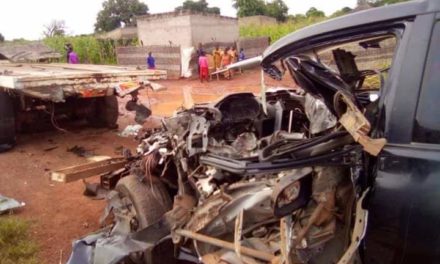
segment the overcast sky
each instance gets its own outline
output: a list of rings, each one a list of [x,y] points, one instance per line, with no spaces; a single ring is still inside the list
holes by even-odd
[[[5,0],[1,0],[0,7],[0,33],[4,35],[8,41],[15,38],[36,39],[41,39],[44,26],[54,19],[59,20],[64,20],[68,29],[68,34],[87,34],[93,32],[97,14],[101,8],[103,0]],[[313,6],[323,11],[328,15],[341,8],[346,6],[354,8],[357,0],[284,0],[288,6],[290,14],[305,13],[309,8]],[[147,4],[151,13],[157,13],[171,11],[177,6],[181,4],[184,0],[140,0]],[[210,6],[216,6],[220,7],[222,15],[229,16],[236,16],[236,11],[232,6],[232,0],[208,0]]]

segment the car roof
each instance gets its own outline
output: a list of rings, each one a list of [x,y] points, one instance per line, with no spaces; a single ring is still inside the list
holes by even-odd
[[[420,1],[411,1],[377,8],[373,8],[366,10],[357,12],[329,20],[310,26],[304,28],[289,34],[277,41],[266,49],[263,53],[262,59],[264,64],[269,64],[283,56],[278,53],[283,53],[290,52],[288,47],[294,45],[294,44],[319,35],[369,24],[391,20],[396,20],[400,18],[411,17],[420,14],[436,12],[440,11],[440,0],[422,0]]]

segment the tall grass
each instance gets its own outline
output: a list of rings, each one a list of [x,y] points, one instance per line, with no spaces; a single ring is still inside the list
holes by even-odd
[[[254,25],[244,26],[240,27],[240,37],[255,37],[266,36],[270,37],[271,41],[273,42],[292,32],[293,32],[307,26],[323,21],[327,19],[326,17],[304,17],[304,18],[293,20],[295,19],[288,20],[287,22],[273,25],[269,25],[259,26]]]
[[[116,64],[116,60],[115,47],[118,44],[111,40],[104,40],[98,39],[94,36],[58,36],[54,37],[50,37],[43,40],[45,44],[62,54],[66,54],[64,47],[66,43],[71,43],[73,47],[75,52],[77,53],[81,63],[100,64]],[[66,56],[61,57],[61,61],[66,62]]]
[[[0,264],[34,264],[41,263],[37,258],[38,246],[30,239],[29,230],[29,222],[13,217],[0,216]]]

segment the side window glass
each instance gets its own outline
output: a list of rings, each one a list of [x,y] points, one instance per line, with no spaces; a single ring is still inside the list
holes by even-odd
[[[414,136],[413,134],[414,141],[424,143],[440,143],[440,65],[440,21],[437,21],[432,36],[425,69],[423,82],[419,98],[416,115],[414,129]]]

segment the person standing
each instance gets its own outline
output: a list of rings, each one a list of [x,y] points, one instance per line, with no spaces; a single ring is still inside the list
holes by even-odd
[[[232,60],[230,49],[230,47],[227,47],[223,53],[222,55],[221,64],[221,68],[225,68],[227,65],[231,64]],[[228,70],[224,73],[225,78],[230,79],[231,79],[232,75],[232,71]]]
[[[72,64],[77,64],[79,63],[79,59],[77,54],[73,51],[73,46],[69,43],[65,45],[67,52],[66,57],[67,63]]]
[[[231,59],[231,63],[233,63],[237,62],[238,59],[236,47],[234,45],[229,51],[229,52]]]
[[[196,51],[197,61],[197,63],[201,55],[204,52],[203,47],[201,42],[200,44],[199,42],[198,47]],[[201,71],[200,73],[200,68],[198,63],[197,65],[197,71],[200,76]]]
[[[216,45],[215,50],[214,48],[213,52],[214,66],[216,69],[216,70],[220,68],[221,66],[222,52],[218,45]]]
[[[246,59],[245,52],[244,54],[244,50],[242,47],[240,50],[239,57],[239,61],[242,61]]]
[[[152,55],[152,52],[149,52],[148,54],[147,61],[148,69],[154,69],[156,68],[155,63],[155,59]]]
[[[200,55],[198,64],[199,66],[200,72],[199,77],[201,82],[203,82],[203,80],[209,81],[209,69],[208,60],[206,56],[205,52],[202,51]]]

